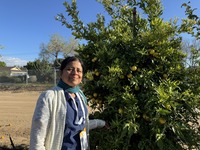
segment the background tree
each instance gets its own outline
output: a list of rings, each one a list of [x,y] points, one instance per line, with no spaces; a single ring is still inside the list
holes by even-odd
[[[70,38],[69,42],[68,42],[61,36],[57,34],[53,34],[55,35],[52,35],[48,44],[46,46],[43,42],[40,47],[41,51],[39,55],[40,55],[40,57],[46,60],[47,60],[47,58],[50,63],[54,63],[55,66],[59,66],[60,64],[59,60],[59,56],[64,56],[64,57],[70,54],[70,53],[72,54],[76,53],[73,51],[77,48],[78,44],[78,41],[73,38]]]
[[[34,64],[36,60],[32,62],[31,61],[27,62],[27,65],[25,66],[23,66],[29,70],[30,68],[30,70],[33,69],[35,69],[35,65]]]
[[[81,45],[78,50],[79,55],[85,62],[87,67],[86,78],[87,80],[84,85],[84,90],[93,108],[100,110],[92,115],[96,118],[104,118],[110,125],[110,130],[96,130],[91,132],[91,149],[96,149],[97,145],[99,150],[112,149],[131,149],[147,149],[174,150],[187,148],[190,149],[195,148],[200,149],[200,133],[198,121],[199,114],[198,110],[200,106],[199,101],[199,96],[200,88],[196,86],[200,83],[197,79],[198,84],[194,84],[194,80],[186,80],[189,78],[188,71],[184,65],[185,54],[183,53],[181,45],[182,39],[178,34],[190,31],[191,24],[183,22],[179,27],[176,20],[165,21],[161,18],[162,12],[162,3],[158,0],[124,1],[126,0],[117,1],[103,0],[100,1],[112,19],[108,20],[100,14],[97,14],[97,20],[86,25],[78,17],[79,11],[77,10],[76,1],[74,1],[70,4],[66,2],[64,4],[67,14],[72,17],[72,21],[68,21],[63,14],[58,15],[57,19],[65,26],[73,31],[72,33],[76,38],[85,39],[88,44]],[[140,12],[145,14],[145,18],[136,13],[136,7]],[[189,18],[184,20],[188,22]],[[196,26],[193,21],[192,25]]]
[[[0,61],[0,67],[6,67],[6,63],[2,61]]]
[[[77,55],[78,53],[77,54],[76,50],[78,47],[78,40],[71,37],[69,40],[69,41],[66,46],[64,50],[64,52],[63,56],[66,57],[69,55]]]
[[[23,66],[28,69],[29,76],[30,75],[36,75],[38,81],[42,82],[46,82],[53,81],[54,79],[53,74],[54,76],[53,71],[53,65],[48,62],[47,60],[43,59],[36,59],[36,60],[32,62],[28,62],[26,66]]]
[[[191,83],[189,85],[193,84],[193,86],[189,88],[194,91],[198,92],[200,91],[194,89],[199,89],[200,85],[200,53],[200,41],[195,39],[191,41],[193,42],[188,41],[184,41],[183,44],[183,51],[188,54],[185,60],[186,71],[187,75],[187,83]]]
[[[0,49],[3,49],[4,48],[1,44],[0,47]],[[0,54],[0,59],[2,57]]]
[[[182,47],[183,51],[187,54],[187,56],[185,60],[185,66],[190,67],[196,67],[200,66],[200,41],[198,40],[193,39],[192,41],[183,41],[182,43]]]
[[[68,42],[61,36],[57,34],[53,34],[55,35],[52,35],[48,44],[46,46],[43,42],[40,46],[41,52],[40,50],[39,58],[32,62],[28,62],[26,66],[25,66],[29,71],[29,75],[36,75],[38,80],[38,81],[45,82],[53,81],[54,79],[53,77],[54,73],[55,73],[53,68],[55,68],[59,67],[61,62],[63,57],[66,57],[66,56],[71,54],[72,55],[76,54],[75,49],[76,49],[78,45],[78,41],[73,38],[70,38],[69,42]],[[61,57],[62,57],[62,58],[58,58]]]

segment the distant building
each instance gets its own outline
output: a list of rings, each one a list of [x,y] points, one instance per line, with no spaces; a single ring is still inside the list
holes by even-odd
[[[7,72],[10,76],[25,76],[29,78],[28,72],[26,68],[12,67],[0,67],[0,73],[1,73],[5,72],[3,73]]]

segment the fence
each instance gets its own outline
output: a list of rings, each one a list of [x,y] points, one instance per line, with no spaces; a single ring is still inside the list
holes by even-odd
[[[22,84],[20,83],[29,84],[49,84],[56,85],[56,84],[59,79],[59,72],[58,70],[54,68],[49,68],[51,69],[37,70],[30,70],[22,71],[14,72],[10,70],[5,70],[1,69],[0,72],[0,84]]]

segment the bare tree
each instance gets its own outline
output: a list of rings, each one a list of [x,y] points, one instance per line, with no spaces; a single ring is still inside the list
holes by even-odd
[[[182,44],[182,48],[184,52],[185,52],[187,56],[186,55],[185,64],[187,66],[193,67],[195,66],[199,66],[200,56],[200,40],[193,39],[192,41],[184,41]]]
[[[47,45],[44,43],[41,44],[40,47],[41,50],[39,55],[40,57],[41,58],[50,61],[52,63],[56,64],[60,64],[59,61],[59,57],[66,56],[70,54],[70,53],[73,54],[75,53],[74,50],[77,49],[78,45],[78,41],[71,37],[68,43],[63,37],[58,34],[53,34],[50,39],[49,43]]]
[[[64,50],[64,57],[68,56],[69,55],[75,55],[78,53],[74,50],[76,50],[78,46],[78,40],[75,39],[71,37],[69,40],[69,43],[68,41],[67,45]]]

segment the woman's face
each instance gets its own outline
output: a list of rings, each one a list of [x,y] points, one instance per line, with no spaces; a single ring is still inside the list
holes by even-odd
[[[82,80],[83,74],[83,69],[81,63],[78,61],[73,61],[71,62],[65,67],[61,73],[61,78],[63,81],[64,82],[70,86],[74,87],[80,84]]]

